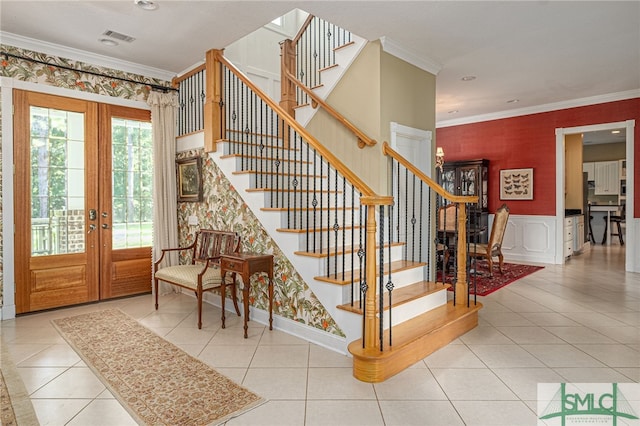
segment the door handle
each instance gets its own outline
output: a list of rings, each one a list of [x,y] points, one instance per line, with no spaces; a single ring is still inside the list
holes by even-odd
[[[90,224],[89,227],[89,229],[88,233],[90,233],[95,230],[97,229],[95,228],[97,228],[95,224]]]
[[[104,223],[101,225],[102,229],[109,229],[109,224]]]

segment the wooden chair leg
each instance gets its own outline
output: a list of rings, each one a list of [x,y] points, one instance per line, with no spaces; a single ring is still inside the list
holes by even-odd
[[[605,227],[602,242],[603,245],[606,244],[607,240],[608,224],[607,217],[604,217]]]
[[[503,269],[503,263],[504,258],[502,254],[503,253],[499,253],[498,258],[499,256],[499,270],[501,274],[504,274]]]
[[[493,277],[493,261],[491,257],[492,256],[487,256],[488,265],[489,271],[489,276],[492,277]]]
[[[202,329],[202,308],[203,294],[202,290],[199,290],[195,293],[197,293],[198,314],[198,329]],[[201,288],[201,284],[199,287]]]
[[[156,278],[154,278],[154,282],[155,300],[155,310],[158,310],[158,294],[159,286],[158,279]]]

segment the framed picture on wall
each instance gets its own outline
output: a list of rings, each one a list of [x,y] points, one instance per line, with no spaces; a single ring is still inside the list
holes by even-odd
[[[500,200],[533,200],[533,168],[525,168],[523,169],[508,169],[500,170]]]
[[[203,192],[201,172],[201,157],[190,157],[182,159],[176,161],[178,194],[177,199],[180,202],[195,202],[202,201]]]

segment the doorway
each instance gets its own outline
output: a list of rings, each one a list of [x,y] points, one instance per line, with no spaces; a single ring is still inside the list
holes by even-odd
[[[626,135],[626,164],[627,170],[634,170],[634,139],[635,120],[567,128],[556,128],[556,225],[555,240],[556,264],[564,264],[563,249],[563,225],[565,209],[565,136],[575,134],[604,131],[609,131],[617,129],[625,129]],[[625,245],[625,270],[631,272],[637,272],[634,265],[638,264],[636,257],[637,256],[636,243],[633,237],[635,235],[634,220],[626,220],[626,232],[628,244]],[[633,180],[627,180],[626,191],[626,218],[634,218],[634,189]]]
[[[16,90],[14,94],[14,159],[15,169],[14,190],[16,313],[24,313],[151,291],[152,200],[152,148],[150,115],[148,111],[32,92]]]

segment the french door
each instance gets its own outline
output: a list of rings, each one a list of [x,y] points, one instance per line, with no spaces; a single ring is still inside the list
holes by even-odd
[[[150,115],[147,111],[24,91],[14,91],[14,140],[15,176],[14,182],[16,306],[17,314],[151,291],[152,198],[152,149]]]

